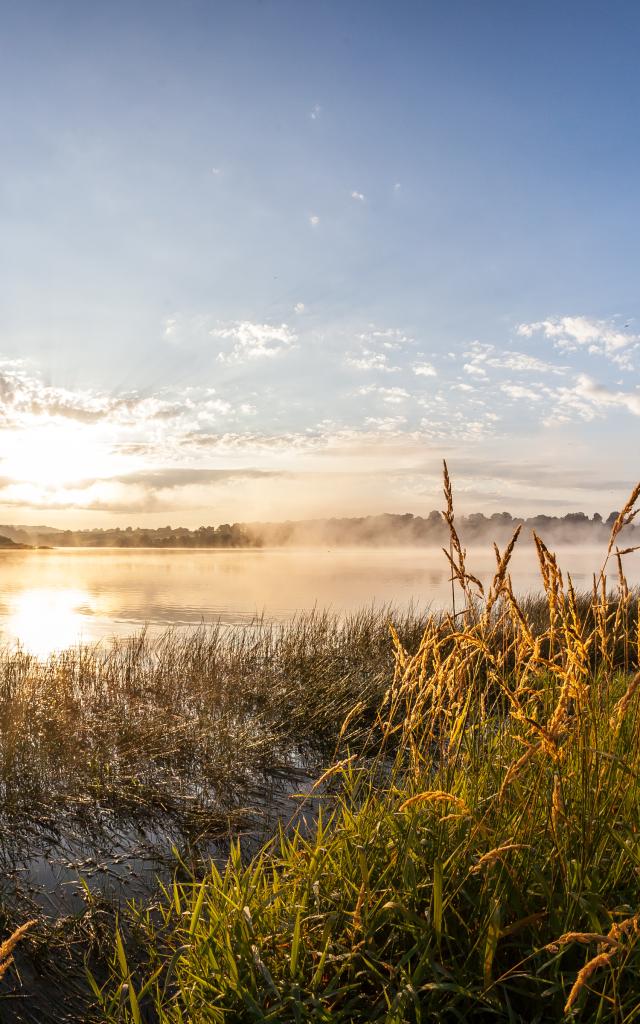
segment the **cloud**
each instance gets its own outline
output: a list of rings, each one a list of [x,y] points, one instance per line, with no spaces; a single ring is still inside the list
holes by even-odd
[[[21,364],[0,363],[0,431],[19,431],[48,430],[56,424],[75,423],[108,433],[118,440],[123,440],[119,435],[127,435],[131,444],[131,432],[143,431],[148,435],[174,434],[180,429],[187,429],[200,424],[214,423],[224,419],[227,423],[256,414],[256,409],[252,402],[245,400],[232,401],[219,395],[214,388],[192,387],[161,391],[154,395],[142,395],[136,392],[122,394],[86,389],[71,389],[45,384],[38,375],[30,372]]]
[[[487,377],[487,368],[520,372],[550,373],[556,375],[562,375],[566,373],[567,367],[551,364],[529,354],[511,350],[498,351],[494,345],[481,343],[475,340],[465,352],[468,362],[464,364],[463,369],[469,374],[481,377]]]
[[[406,423],[406,417],[402,416],[390,416],[388,417],[369,417],[365,419],[365,424],[368,428],[372,428],[385,434],[391,433],[397,435],[401,433]]]
[[[571,387],[567,386],[550,391],[551,407],[543,422],[545,426],[552,427],[576,420],[590,422],[604,417],[606,410],[615,409],[623,410],[635,416],[640,416],[640,388],[633,391],[613,391],[594,381],[588,375],[580,374]]]
[[[212,337],[232,341],[232,346],[229,352],[220,352],[217,357],[220,362],[229,363],[239,363],[256,360],[273,358],[281,355],[297,346],[297,335],[285,323],[278,325],[261,324],[248,321],[236,321],[230,324],[218,327],[209,332]]]
[[[516,384],[502,383],[499,389],[509,397],[515,400],[527,400],[537,402],[541,400],[541,394],[534,388]]]
[[[482,366],[475,362],[470,362],[463,364],[463,371],[470,375],[481,377],[486,377],[487,375],[486,370]]]
[[[287,474],[280,470],[265,470],[251,467],[235,469],[211,469],[171,467],[133,472],[109,478],[111,482],[117,482],[127,485],[140,485],[158,490],[170,490],[196,484],[216,483],[234,479],[242,480],[279,477]],[[88,485],[91,480],[83,482]]]
[[[221,168],[216,166],[215,166],[211,168],[211,172],[213,176],[219,176],[222,172]]]
[[[591,403],[597,408],[608,408],[612,407],[624,409],[636,416],[640,416],[640,389],[631,392],[621,391],[613,391],[595,382],[586,375],[580,375],[576,383],[575,394]]]
[[[413,373],[419,376],[432,377],[437,376],[437,372],[434,366],[430,363],[426,361],[423,361],[413,365]]]
[[[400,351],[406,347],[414,344],[414,339],[398,328],[380,328],[371,323],[367,329],[356,334],[355,340],[358,351],[348,353],[346,357],[347,365],[362,372],[373,371],[391,373],[400,372],[400,367],[389,363],[390,354]]]
[[[318,225],[320,222],[320,218],[318,215],[312,214],[314,215],[310,215],[309,220],[310,224],[314,227]]]
[[[602,355],[624,369],[632,369],[631,354],[640,346],[640,335],[620,330],[614,320],[602,320],[592,319],[585,316],[563,316],[530,323],[522,323],[517,328],[517,333],[521,336],[529,338],[537,334],[541,334],[550,340],[558,350],[573,352],[583,347],[591,354]]]
[[[347,355],[346,360],[347,365],[359,370],[364,371],[398,372],[400,367],[388,365],[388,355],[384,352],[377,352],[367,349],[363,349],[359,355]]]
[[[369,395],[374,395],[380,398],[384,402],[390,404],[401,404],[410,397],[409,392],[400,387],[383,387],[376,385],[366,385],[359,388],[357,393],[364,396]]]
[[[294,312],[298,314],[301,314],[305,312],[305,303],[303,302],[299,302],[295,304],[294,308]]]
[[[395,182],[393,186],[393,187],[396,192],[401,190],[402,186],[400,182]]]
[[[315,104],[311,110],[309,115],[311,120],[316,120],[320,117],[322,110],[321,104]]]
[[[355,190],[351,192],[351,199],[361,202],[365,202],[366,198],[364,194]]]
[[[487,412],[475,417],[470,416],[468,410],[449,410],[446,416],[443,420],[441,410],[435,410],[433,417],[426,417],[421,420],[420,427],[426,439],[430,441],[447,444],[455,443],[469,444],[484,441],[495,433],[496,425],[500,417],[494,412]]]
[[[364,345],[371,347],[377,346],[390,351],[397,351],[403,349],[408,346],[415,344],[415,340],[409,335],[399,328],[378,328],[374,324],[370,324],[367,330],[357,335],[357,339]]]

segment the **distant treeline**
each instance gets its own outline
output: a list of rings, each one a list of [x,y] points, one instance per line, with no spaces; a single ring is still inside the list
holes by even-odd
[[[0,526],[0,534],[18,544],[61,547],[232,548],[298,546],[441,546],[448,541],[448,531],[440,511],[434,511],[425,517],[409,514],[386,514],[354,518],[338,518],[272,523],[240,523],[203,526],[193,530],[181,527],[63,530],[46,527]],[[523,541],[535,530],[550,544],[604,544],[618,512],[612,512],[605,520],[598,512],[590,517],[583,513],[570,513],[562,517],[539,515],[525,519],[503,512],[489,516],[479,513],[458,517],[457,524],[464,543],[469,546],[494,542],[504,543],[519,524],[523,526]],[[640,540],[640,526],[625,529],[625,545]]]

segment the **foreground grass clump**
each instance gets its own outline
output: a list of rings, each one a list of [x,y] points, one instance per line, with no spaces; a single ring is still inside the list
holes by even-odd
[[[393,667],[393,654],[388,642],[389,610],[372,608],[342,619],[330,613],[309,613],[282,625],[259,620],[242,630],[212,624],[188,633],[172,630],[156,639],[143,635],[108,645],[70,649],[43,662],[24,652],[0,649],[0,842],[47,827],[54,829],[72,814],[85,820],[105,809],[138,821],[161,814],[188,828],[191,817],[198,833],[204,828],[203,815],[209,811],[214,819],[251,803],[261,776],[288,770],[293,758],[313,765],[333,747],[343,717],[359,697],[375,710]],[[426,617],[407,612],[399,626],[406,643],[418,642]]]
[[[496,575],[487,593],[468,572],[456,531],[447,480],[452,570],[465,596],[465,610],[455,618],[430,620],[412,654],[393,631],[396,670],[365,737],[354,751],[348,739],[364,707],[356,704],[345,722],[337,762],[320,777],[314,793],[322,812],[307,815],[308,801],[299,809],[296,827],[283,831],[247,864],[237,843],[223,871],[211,864],[202,874],[164,889],[154,907],[133,909],[126,927],[127,943],[118,932],[110,983],[95,990],[103,1020],[184,1024],[236,1021],[386,1021],[635,1021],[640,1015],[640,689],[637,606],[626,588],[621,566],[618,598],[609,600],[604,573],[595,578],[591,601],[579,601],[544,544],[537,540],[547,614],[517,604],[507,571],[513,544],[497,558]],[[614,526],[609,555],[622,528],[635,516],[636,492]]]
[[[250,833],[252,848],[258,848],[280,814],[290,815],[289,791],[306,783],[333,754],[343,718],[358,699],[366,704],[357,725],[364,738],[393,671],[394,655],[387,636],[391,609],[370,608],[344,618],[318,611],[282,625],[259,620],[241,629],[212,625],[189,631],[171,630],[157,639],[143,635],[120,642],[68,650],[43,661],[15,649],[0,648],[0,945],[29,919],[39,919],[19,945],[0,982],[0,1020],[9,1024],[88,1023],[92,998],[85,965],[103,982],[107,974],[118,901],[152,894],[158,872],[170,879],[174,868],[173,845],[193,864],[207,855],[226,857],[230,836]],[[399,630],[407,646],[418,644],[426,617],[409,611],[400,617]]]

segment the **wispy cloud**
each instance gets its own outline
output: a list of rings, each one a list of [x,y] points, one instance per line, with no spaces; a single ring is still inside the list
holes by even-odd
[[[351,191],[351,198],[359,202],[365,202],[366,198],[364,194],[358,191]]]
[[[560,376],[566,373],[567,367],[554,364],[542,360],[529,354],[508,349],[500,351],[493,345],[475,341],[466,349],[465,354],[468,360],[463,367],[466,373],[481,377],[486,377],[488,368],[503,371],[509,370],[517,372],[532,373],[546,373]]]
[[[415,344],[415,339],[400,328],[381,328],[371,324],[367,329],[357,335],[357,339],[364,344],[372,347],[375,345],[380,347],[389,351],[398,351],[414,344]]]
[[[222,340],[230,340],[232,344],[230,351],[220,351],[217,357],[220,362],[236,363],[277,357],[296,347],[298,338],[296,334],[287,324],[273,325],[248,321],[236,321],[232,323],[217,327],[210,331],[212,337]]]
[[[347,355],[346,360],[347,365],[361,371],[399,372],[400,367],[389,365],[387,353],[381,352],[375,352],[364,348],[361,353],[357,355]]]
[[[320,217],[315,214],[313,214],[309,216],[309,222],[312,227],[315,227],[319,225],[320,221]]]
[[[362,386],[357,390],[357,394],[364,396],[369,395],[374,395],[387,404],[400,404],[407,400],[410,396],[408,391],[400,387],[384,387],[372,384]]]
[[[640,336],[619,328],[615,320],[604,320],[592,319],[586,316],[563,316],[519,325],[517,331],[520,336],[529,338],[537,334],[541,334],[552,342],[561,351],[574,352],[581,348],[585,349],[591,354],[602,355],[624,369],[632,369],[632,354],[640,345]]]
[[[400,372],[400,366],[389,362],[391,356],[414,344],[414,340],[399,328],[380,328],[372,324],[367,329],[356,334],[354,339],[357,350],[349,352],[345,359],[346,365],[363,372],[373,371],[389,373]]]

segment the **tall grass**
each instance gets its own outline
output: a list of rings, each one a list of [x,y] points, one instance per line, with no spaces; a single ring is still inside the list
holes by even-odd
[[[446,480],[447,518],[451,531],[450,561],[464,609],[454,617],[431,617],[414,645],[390,631],[395,665],[374,714],[366,701],[354,705],[340,733],[334,758],[312,792],[320,811],[303,799],[294,822],[248,859],[237,841],[223,869],[212,863],[185,879],[183,870],[150,907],[133,907],[116,936],[109,983],[93,986],[102,1021],[211,1024],[230,1021],[317,1022],[411,1021],[546,1022],[575,1019],[622,1023],[640,1019],[640,696],[638,607],[626,584],[616,546],[620,532],[636,515],[637,490],[614,527],[607,557],[589,598],[579,599],[541,539],[536,540],[546,607],[517,601],[510,583],[509,562],[517,536],[504,552],[496,551],[496,575],[487,591],[469,571],[456,529],[450,483]],[[610,559],[616,559],[619,576],[615,597],[610,596],[606,575]]]

